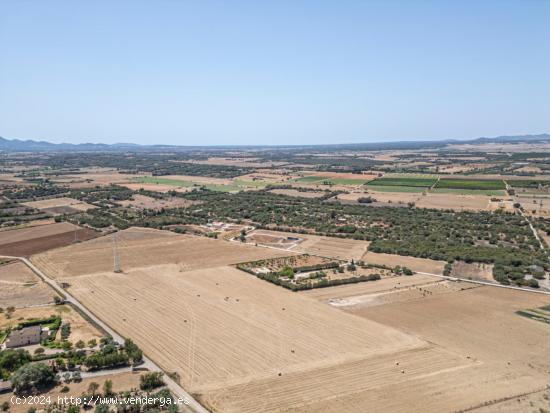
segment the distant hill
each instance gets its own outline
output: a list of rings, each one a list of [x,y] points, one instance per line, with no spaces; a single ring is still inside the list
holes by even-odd
[[[404,149],[441,148],[453,144],[506,143],[531,142],[550,142],[550,134],[503,136],[490,138],[485,137],[469,140],[448,139],[435,141],[407,141],[325,145],[312,145],[256,146],[188,146],[166,145],[141,145],[129,143],[104,144],[96,143],[88,143],[76,144],[64,143],[56,144],[44,141],[10,139],[0,138],[0,151],[9,152],[63,152],[67,151],[76,152],[175,152],[202,149],[221,149],[232,148],[247,149],[262,148],[283,149],[316,148],[322,150],[348,149],[365,150]]]

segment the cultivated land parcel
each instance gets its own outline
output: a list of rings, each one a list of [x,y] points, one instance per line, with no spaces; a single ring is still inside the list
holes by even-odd
[[[333,409],[349,412],[371,411],[382,405],[390,411],[405,412],[415,411],[434,412],[469,408],[508,396],[511,388],[518,394],[542,389],[546,385],[550,332],[545,325],[514,314],[516,309],[550,303],[548,297],[494,290],[488,287],[434,288],[442,280],[429,276],[397,277],[382,280],[383,284],[371,283],[294,293],[260,280],[233,267],[236,262],[287,255],[290,252],[217,240],[177,235],[154,230],[130,229],[118,234],[122,273],[112,273],[112,237],[108,236],[33,256],[32,261],[48,274],[70,285],[68,290],[93,312],[122,334],[133,339],[168,372],[178,372],[184,387],[198,396],[206,406],[217,412],[323,412]],[[370,288],[395,295],[401,282],[420,290],[375,307],[349,306],[334,307],[326,297],[339,298],[340,288],[365,296]],[[441,316],[454,320],[449,327],[460,339],[449,340],[438,327]],[[528,334],[531,346],[507,341],[510,325],[517,340]],[[409,324],[391,318],[400,305],[414,306],[403,308]],[[489,311],[503,317],[501,324],[483,318]],[[435,308],[416,315],[414,308],[424,309],[423,304]],[[437,308],[449,300],[452,304],[449,308]],[[315,299],[318,290],[324,297],[320,302]],[[492,351],[494,345],[503,346],[502,350]],[[509,310],[504,303],[511,299]]]
[[[550,357],[550,266],[548,244],[550,237],[550,145],[543,143],[414,146],[402,149],[362,147],[252,148],[171,148],[161,152],[17,153],[3,153],[0,181],[0,254],[30,258],[30,262],[0,257],[0,341],[23,320],[58,316],[71,325],[70,343],[59,335],[44,351],[67,351],[46,359],[62,369],[66,360],[81,366],[85,357],[100,357],[105,348],[123,357],[126,350],[111,347],[104,322],[114,336],[132,339],[154,362],[213,413],[436,412],[548,412]],[[70,393],[87,391],[82,387],[96,377],[120,377],[120,390],[136,385],[142,372],[129,376],[128,358],[119,372],[104,370],[70,386]],[[56,291],[39,278],[56,280]],[[148,359],[140,368],[158,368]],[[31,362],[45,362],[33,352]],[[46,394],[61,393],[60,384]]]

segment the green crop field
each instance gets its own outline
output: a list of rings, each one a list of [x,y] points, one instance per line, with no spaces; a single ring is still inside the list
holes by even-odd
[[[454,179],[441,179],[436,183],[436,188],[460,189],[483,190],[505,190],[505,185],[502,180],[476,180]]]
[[[436,178],[415,178],[393,177],[382,177],[370,182],[369,181],[369,185],[376,186],[392,186],[415,187],[420,187],[425,188],[430,187],[436,182]]]
[[[515,188],[529,188],[536,189],[540,187],[540,186],[545,187],[549,187],[550,185],[550,180],[547,181],[543,180],[507,180],[507,183],[511,186]]]
[[[142,177],[134,178],[132,182],[141,183],[153,184],[162,185],[169,185],[179,187],[189,187],[194,186],[193,182],[166,178],[151,176]]]
[[[465,195],[475,195],[496,196],[505,196],[506,192],[503,190],[488,190],[466,189],[439,188],[436,187],[429,192],[434,193],[444,194]]]
[[[334,178],[319,176],[308,176],[295,179],[294,182],[301,183],[319,184],[336,185],[362,185],[372,180],[371,179],[363,178]]]

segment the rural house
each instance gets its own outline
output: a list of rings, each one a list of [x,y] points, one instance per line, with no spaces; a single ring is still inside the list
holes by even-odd
[[[46,338],[48,334],[48,330],[43,330],[40,325],[37,325],[11,331],[9,335],[5,341],[3,345],[4,348],[11,348],[29,345],[37,344],[41,342],[41,340]]]

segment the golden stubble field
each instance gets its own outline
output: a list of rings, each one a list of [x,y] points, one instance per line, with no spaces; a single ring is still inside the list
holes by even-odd
[[[511,411],[525,412],[538,411],[538,406],[548,408],[548,400],[544,403],[544,390],[549,383],[550,359],[550,329],[546,324],[519,316],[514,311],[550,304],[550,297],[543,295],[493,287],[479,286],[463,282],[455,282],[454,292],[449,290],[418,295],[415,299],[411,290],[427,292],[433,284],[449,283],[449,281],[427,276],[414,276],[408,278],[406,283],[397,286],[398,279],[387,279],[375,284],[363,284],[356,294],[347,286],[300,293],[330,305],[345,300],[351,305],[337,307],[346,312],[393,327],[426,340],[435,345],[455,353],[465,355],[475,363],[464,369],[441,372],[433,382],[428,375],[416,383],[403,386],[394,394],[395,398],[386,397],[383,411],[406,411],[405,402],[410,402],[410,411],[472,411],[476,412]],[[365,304],[368,296],[378,297],[381,293],[395,296],[375,305]],[[530,406],[520,395],[531,394],[527,399],[535,402]],[[337,403],[327,403],[327,410],[337,409]],[[362,397],[358,394],[355,399],[357,403],[361,403]],[[371,403],[372,410],[364,411],[379,411]],[[401,290],[409,290],[409,294],[403,294]]]
[[[110,237],[90,241],[33,257],[33,261],[46,272],[70,284],[69,291],[94,313],[121,334],[134,339],[145,352],[168,372],[177,372],[184,388],[198,397],[212,411],[229,413],[275,412],[458,412],[487,402],[541,389],[548,382],[550,331],[547,325],[517,316],[513,311],[550,303],[548,297],[487,287],[475,287],[467,283],[454,284],[431,276],[394,277],[371,283],[342,286],[296,294],[231,267],[231,263],[290,254],[287,252],[218,240],[182,236],[153,230],[131,229],[118,234],[124,273],[113,273]],[[377,305],[332,306],[330,300],[344,297],[352,302],[356,295],[385,294],[392,299],[378,300]]]
[[[5,308],[11,306],[18,308],[33,305],[42,305],[52,303],[56,294],[55,291],[46,284],[27,267],[24,263],[18,261],[14,261],[0,266],[0,307]]]

